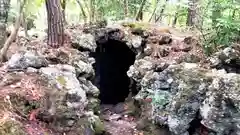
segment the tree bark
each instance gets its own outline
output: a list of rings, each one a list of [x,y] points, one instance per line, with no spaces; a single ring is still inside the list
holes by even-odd
[[[195,27],[199,25],[199,18],[197,13],[198,9],[198,1],[200,0],[190,0],[188,4],[189,5],[188,10],[187,20],[186,24],[187,26],[191,26]]]
[[[146,2],[146,0],[142,0],[141,4],[135,18],[137,21],[140,20],[144,19],[143,18],[143,7],[145,6]]]
[[[10,8],[10,0],[1,0],[0,3],[0,49],[2,49],[6,39],[7,35],[6,29],[6,25],[8,17],[8,13]]]
[[[63,46],[64,40],[64,32],[63,21],[63,17],[61,9],[61,5],[60,0],[46,0],[47,17],[48,21],[48,39],[47,41],[48,45],[54,48],[58,48],[59,46]]]
[[[9,37],[5,43],[2,49],[1,48],[0,57],[0,62],[3,62],[7,60],[6,56],[8,48],[9,48],[12,42],[13,42],[17,35],[19,28],[20,28],[21,20],[23,13],[23,9],[25,5],[26,1],[27,0],[23,0],[23,2],[19,0],[18,3],[19,7],[17,8],[19,8],[18,15],[15,22],[15,26]]]

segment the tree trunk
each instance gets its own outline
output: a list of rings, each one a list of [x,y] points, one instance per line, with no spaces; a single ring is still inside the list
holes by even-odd
[[[169,0],[165,0],[165,3],[162,8],[160,12],[160,14],[158,18],[157,17],[156,22],[159,21],[161,22],[162,20],[163,15],[166,7],[167,3]]]
[[[6,41],[2,49],[1,48],[0,57],[0,62],[6,61],[7,60],[6,55],[7,55],[7,51],[11,44],[13,42],[17,35],[19,28],[20,28],[21,20],[23,13],[23,9],[26,2],[26,0],[23,0],[23,2],[19,0],[18,3],[19,6],[18,9],[19,7],[18,11],[18,15],[15,22],[15,26],[9,37]]]
[[[176,11],[174,15],[174,18],[172,23],[172,27],[175,27],[177,22],[178,16],[178,14],[179,16],[178,11],[180,7],[181,6],[177,5]],[[178,0],[178,5],[180,1],[181,0]]]
[[[90,8],[89,12],[90,20],[89,18],[89,22],[91,25],[94,21],[95,13],[94,3],[94,0],[89,0],[89,10]]]
[[[146,0],[142,0],[142,2],[138,11],[135,18],[137,20],[142,20],[143,18],[143,7],[145,6],[146,2]]]
[[[188,26],[192,26],[195,27],[199,25],[199,18],[197,13],[198,9],[198,1],[200,0],[190,0],[188,4],[189,8],[188,6],[188,12],[186,25]]]
[[[64,41],[64,32],[63,21],[63,17],[61,9],[61,5],[59,0],[46,0],[47,17],[48,21],[48,39],[47,41],[48,45],[54,48],[58,48],[58,47],[63,45]]]
[[[5,42],[7,33],[6,32],[6,25],[8,17],[8,13],[10,8],[10,0],[0,0],[0,48],[1,50]]]
[[[22,12],[21,20],[21,24],[24,29],[25,37],[28,38],[29,38],[28,29],[26,20],[28,19],[25,18],[25,14],[23,13]]]
[[[153,7],[153,11],[148,21],[148,22],[152,22],[151,21],[154,17],[154,21],[156,21],[156,14],[157,6],[159,2],[159,0],[153,0],[152,3]]]
[[[77,0],[77,2],[81,10],[83,16],[84,22],[85,23],[87,23],[87,16],[82,4],[80,1],[81,0]]]
[[[62,0],[61,3],[62,10],[63,20],[64,24],[67,24],[66,17],[66,12],[65,14],[66,10],[65,12],[66,6],[66,0]]]
[[[127,18],[128,16],[128,0],[124,0],[124,17]]]
[[[149,22],[151,22],[152,18],[154,18],[156,17],[154,17],[155,15],[155,14],[157,7],[155,7],[148,21]]]

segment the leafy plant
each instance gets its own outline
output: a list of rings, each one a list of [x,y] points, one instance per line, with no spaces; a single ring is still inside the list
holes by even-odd
[[[224,47],[230,46],[232,43],[238,41],[240,32],[240,23],[237,21],[236,21],[229,17],[222,17],[217,19],[216,20],[216,25],[211,31],[208,37],[205,39],[204,46],[203,46],[206,53],[207,54],[209,55],[214,52],[217,51],[219,46]]]

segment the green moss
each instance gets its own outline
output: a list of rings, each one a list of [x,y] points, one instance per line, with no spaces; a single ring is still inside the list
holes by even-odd
[[[11,94],[10,96],[10,100],[13,107],[24,114],[25,115],[26,115],[32,110],[40,107],[40,102],[36,101],[30,101],[28,100],[24,97],[20,95],[16,94]]]
[[[6,121],[2,124],[0,126],[0,135],[27,135],[27,133],[22,129],[24,129],[20,123],[16,121],[12,120],[8,120]]]
[[[129,22],[122,23],[122,26],[127,27],[129,27],[133,29],[138,29],[145,30],[150,27],[150,24],[141,22],[136,22],[134,23],[130,22]]]
[[[56,79],[58,83],[62,84],[61,85],[65,86],[67,82],[64,77],[65,76],[58,76]]]
[[[104,124],[103,123],[98,116],[93,115],[88,118],[88,123],[91,123],[91,127],[92,127],[96,135],[97,134],[102,134],[105,130]]]
[[[95,121],[93,123],[93,127],[96,134],[102,134],[104,131],[105,130],[103,122],[99,119],[95,119]]]

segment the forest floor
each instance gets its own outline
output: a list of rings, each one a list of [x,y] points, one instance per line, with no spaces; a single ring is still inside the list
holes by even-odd
[[[119,104],[115,106],[113,105],[102,105],[101,108],[101,116],[104,121],[105,129],[106,127],[106,132],[112,135],[143,135],[143,133],[142,132],[137,130],[136,127],[137,125],[136,120],[133,116],[125,115],[124,116],[124,112],[116,112],[116,110],[118,110],[122,108],[124,108],[124,103],[119,103]],[[123,110],[126,111],[128,110]]]

